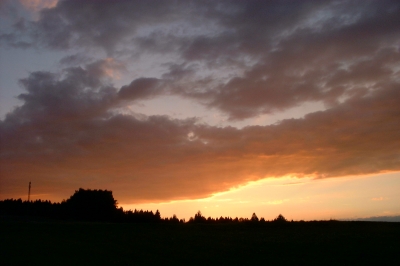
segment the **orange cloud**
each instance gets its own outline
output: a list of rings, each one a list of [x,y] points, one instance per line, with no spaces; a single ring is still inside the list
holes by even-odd
[[[285,120],[278,124],[267,126],[254,126],[238,129],[230,127],[220,128],[196,123],[195,119],[175,120],[165,116],[153,116],[141,119],[109,111],[121,104],[117,89],[106,87],[90,73],[98,73],[99,77],[106,74],[93,71],[89,69],[74,68],[68,69],[63,79],[47,73],[35,73],[22,82],[28,92],[19,96],[25,103],[1,121],[1,186],[11,193],[18,194],[30,180],[38,186],[38,193],[49,193],[49,189],[66,195],[78,187],[105,188],[115,191],[116,197],[123,201],[141,202],[198,198],[267,177],[294,176],[313,176],[319,178],[366,174],[400,170],[398,133],[400,129],[396,113],[400,113],[400,92],[395,86],[371,93],[368,97],[355,98],[328,110],[309,114],[303,119]]]

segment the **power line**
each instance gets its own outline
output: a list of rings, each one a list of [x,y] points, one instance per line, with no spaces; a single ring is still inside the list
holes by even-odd
[[[31,186],[31,182],[29,182],[29,186],[28,195],[28,202],[30,202],[30,198]]]

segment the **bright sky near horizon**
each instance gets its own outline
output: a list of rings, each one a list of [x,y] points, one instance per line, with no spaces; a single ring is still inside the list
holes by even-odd
[[[109,189],[124,209],[159,209],[162,215],[189,219],[199,210],[206,216],[250,217],[252,213],[270,220],[281,213],[289,219],[351,219],[376,216],[400,216],[400,64],[400,3],[394,0],[292,1],[209,1],[167,0],[163,1],[27,0],[0,0],[0,198],[26,198],[28,183],[32,181],[32,199],[48,199],[56,202],[68,198],[78,188]]]

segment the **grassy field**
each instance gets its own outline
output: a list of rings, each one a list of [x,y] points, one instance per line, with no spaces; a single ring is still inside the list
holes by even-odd
[[[268,224],[254,226],[242,224],[215,225],[189,224],[118,224],[42,221],[11,220],[2,218],[0,222],[1,230],[1,265],[153,265],[157,264],[170,265],[248,265],[253,264],[266,265],[396,265],[400,260],[400,223],[358,222],[343,222]]]

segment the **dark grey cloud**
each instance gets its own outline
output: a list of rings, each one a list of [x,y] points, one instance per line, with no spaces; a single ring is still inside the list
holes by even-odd
[[[159,61],[160,67],[168,65],[197,65],[183,82],[182,76],[175,80],[171,79],[170,68],[164,75],[170,78],[168,86],[173,89],[173,93],[189,98],[226,113],[232,120],[248,118],[262,114],[277,112],[309,102],[324,102],[329,106],[351,95],[356,82],[359,90],[368,90],[366,83],[375,83],[382,79],[391,79],[393,70],[387,67],[390,60],[395,65],[393,58],[398,58],[398,44],[400,40],[400,4],[396,1],[185,1],[86,1],[64,0],[52,8],[42,9],[38,21],[28,22],[21,20],[15,24],[16,33],[5,33],[0,38],[16,46],[42,45],[48,48],[65,50],[98,48],[106,51],[109,56],[116,57],[132,56],[144,58],[149,55],[171,56],[169,63]],[[371,66],[363,72],[359,69],[364,61]],[[387,62],[378,60],[383,50],[386,54]],[[230,72],[222,78],[217,74],[222,71]],[[24,31],[25,40],[18,38]],[[32,43],[25,41],[29,35]],[[211,70],[212,76],[204,77]]]
[[[89,63],[95,61],[94,58],[84,54],[85,53],[75,53],[77,54],[68,55],[61,58],[59,62],[60,66],[66,67],[70,67],[88,64]]]
[[[125,41],[132,37],[140,27],[163,23],[168,23],[176,18],[176,13],[185,13],[184,2],[180,3],[182,7],[178,9],[176,1],[92,1],[82,1],[70,0],[68,1],[59,1],[56,7],[49,9],[42,10],[40,20],[32,24],[35,39],[52,48],[59,49],[65,49],[82,46],[84,47],[91,46],[103,48],[110,53],[114,52],[120,42]]]
[[[151,97],[156,95],[160,95],[162,90],[161,88],[157,88],[159,84],[159,80],[155,78],[140,78],[133,81],[128,85],[124,86],[120,89],[118,95],[119,93],[120,98],[130,100],[139,98],[142,99]]]

